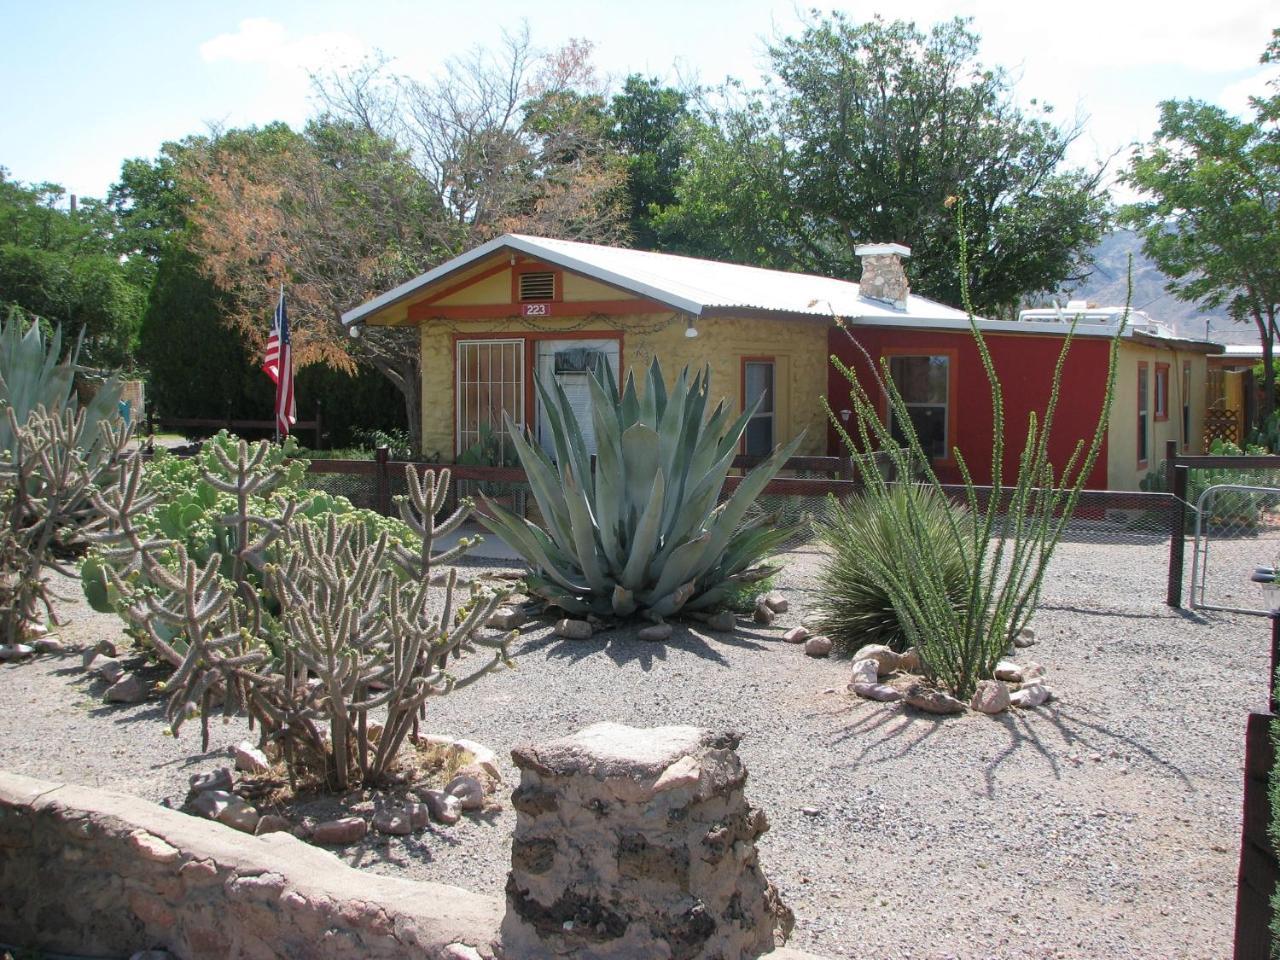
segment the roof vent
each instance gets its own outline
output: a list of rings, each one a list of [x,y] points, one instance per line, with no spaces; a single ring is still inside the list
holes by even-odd
[[[856,247],[855,252],[862,261],[862,271],[859,286],[860,296],[884,302],[902,310],[906,310],[909,293],[909,283],[901,260],[911,255],[909,247],[895,243],[863,244]]]
[[[553,301],[555,294],[555,276],[552,271],[544,272],[527,272],[519,274],[519,302]]]

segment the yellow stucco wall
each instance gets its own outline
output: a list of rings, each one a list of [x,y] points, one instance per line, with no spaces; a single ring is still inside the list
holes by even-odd
[[[1206,390],[1207,364],[1203,353],[1124,342],[1119,353],[1115,396],[1107,437],[1107,486],[1114,490],[1138,490],[1142,479],[1150,472],[1159,469],[1167,440],[1176,440],[1181,445],[1183,396],[1182,373],[1184,361],[1190,361],[1190,431],[1186,453],[1202,454]],[[1140,467],[1138,459],[1138,369],[1141,362],[1147,363],[1148,377],[1147,417],[1149,442],[1147,463]],[[1155,420],[1155,367],[1157,363],[1169,363],[1170,372],[1168,420]]]
[[[491,304],[511,304],[512,268],[508,267],[464,286],[466,275],[455,283],[461,288],[435,302],[442,306],[467,306]],[[619,289],[570,272],[564,272],[562,276],[561,298],[567,302],[621,300],[633,296]],[[494,266],[490,261],[478,266],[485,268]],[[484,272],[482,268],[468,273]]]
[[[723,398],[734,412],[741,410],[741,373],[743,357],[773,357],[775,364],[778,427],[775,442],[783,442],[808,429],[799,455],[819,455],[825,452],[825,417],[819,400],[826,393],[827,320],[720,318],[697,320],[698,338],[686,338],[684,317],[669,313],[594,318],[560,317],[525,320],[429,321],[421,325],[423,452],[428,456],[438,453],[448,461],[454,457],[455,393],[455,339],[514,339],[569,330],[583,337],[592,332],[622,332],[621,368],[635,371],[638,379],[656,355],[670,384],[683,366],[711,364],[713,399]],[[527,420],[532,422],[533,411],[527,411]]]

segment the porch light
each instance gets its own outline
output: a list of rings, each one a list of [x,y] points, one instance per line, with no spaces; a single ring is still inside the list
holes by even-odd
[[[841,420],[846,424],[848,423],[852,415],[852,411],[848,409],[842,409],[839,413]]]
[[[349,329],[350,338],[357,339],[361,336],[362,330],[362,325],[357,323],[350,326]]]
[[[685,338],[692,339],[699,337],[699,332],[695,326],[692,317],[688,317],[686,320]]]

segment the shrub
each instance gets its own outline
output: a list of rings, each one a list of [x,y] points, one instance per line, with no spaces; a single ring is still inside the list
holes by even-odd
[[[1206,505],[1209,509],[1205,521],[1218,528],[1218,532],[1253,532],[1261,525],[1264,513],[1276,505],[1275,495],[1242,491],[1221,491],[1210,498]],[[1253,470],[1237,468],[1211,468],[1188,470],[1186,501],[1194,511],[1205,490],[1214,485],[1231,485],[1273,487],[1280,485],[1280,474],[1275,470]],[[1263,456],[1268,452],[1264,446],[1250,445],[1243,450],[1234,443],[1216,437],[1207,452],[1213,456]],[[1161,460],[1157,469],[1150,471],[1139,484],[1144,491],[1167,492],[1167,460]]]
[[[545,530],[487,500],[480,522],[514,548],[535,571],[527,580],[531,591],[551,604],[573,614],[640,616],[657,621],[683,611],[717,609],[741,584],[758,582],[776,571],[760,561],[791,533],[768,524],[764,515],[744,522],[748,508],[803,438],[780,447],[745,477],[723,505],[718,501],[752,408],[733,420],[723,400],[708,417],[710,369],[691,377],[685,367],[669,393],[656,358],[650,367],[643,397],[630,374],[621,393],[607,363],[588,375],[597,458],[595,471],[572,405],[558,383],[536,380],[553,434],[555,463],[507,417],[506,427],[546,523]]]
[[[971,525],[965,511],[929,487],[903,484],[882,490],[878,488],[848,502],[832,501],[826,522],[820,529],[820,537],[830,553],[819,579],[819,599],[813,611],[821,632],[830,637],[838,654],[851,655],[867,643],[880,643],[901,650],[909,645],[906,630],[894,605],[892,593],[884,584],[895,579],[911,591],[919,581],[899,545],[899,530],[914,523],[919,525],[917,536],[938,559],[946,595],[958,610],[968,599],[967,553],[972,547],[969,539],[958,542],[949,536],[950,524],[960,515],[962,525]]]

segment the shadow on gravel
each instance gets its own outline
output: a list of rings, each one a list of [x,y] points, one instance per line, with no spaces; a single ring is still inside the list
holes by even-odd
[[[1076,705],[1062,704],[1041,712],[1059,732],[1066,744],[1071,745],[1079,744],[1094,753],[1101,753],[1109,747],[1114,748],[1116,744],[1121,744],[1136,752],[1158,768],[1172,775],[1187,788],[1191,788],[1191,781],[1181,768],[1160,756],[1155,749],[1139,740],[1129,730],[1117,731],[1106,725],[1105,719],[1095,712]],[[1085,713],[1099,719],[1095,720],[1085,719]]]
[[[755,638],[725,634],[715,634],[714,641],[687,627],[673,624],[673,635],[666,641],[657,642],[637,640],[631,628],[598,634],[589,640],[572,640],[548,634],[524,643],[516,652],[516,656],[526,656],[544,649],[548,659],[566,660],[572,665],[596,653],[605,653],[618,667],[636,662],[644,672],[649,672],[657,661],[667,661],[669,651],[678,650],[726,667],[731,664],[716,647],[722,646],[748,650],[766,650],[769,646]]]
[[[936,734],[949,718],[918,712],[901,706],[885,704],[865,714],[837,733],[832,743],[841,743],[858,737],[862,745],[857,754],[838,766],[847,767],[879,763],[902,758],[923,745],[927,740]],[[881,756],[869,757],[874,752],[878,752],[886,747],[897,748]]]
[[[139,722],[155,723],[164,719],[165,707],[163,701],[141,705],[130,705],[118,703],[105,703],[90,710],[89,715],[96,717],[111,717],[116,724],[127,725]]]
[[[1052,611],[1098,617],[1120,618],[1147,621],[1165,619],[1178,619],[1177,615],[1171,608],[1166,616],[1146,611],[1125,611],[1112,609],[1108,610],[1064,604],[1041,603],[1038,609],[1045,611]],[[1194,622],[1207,623],[1204,619],[1199,619]]]

